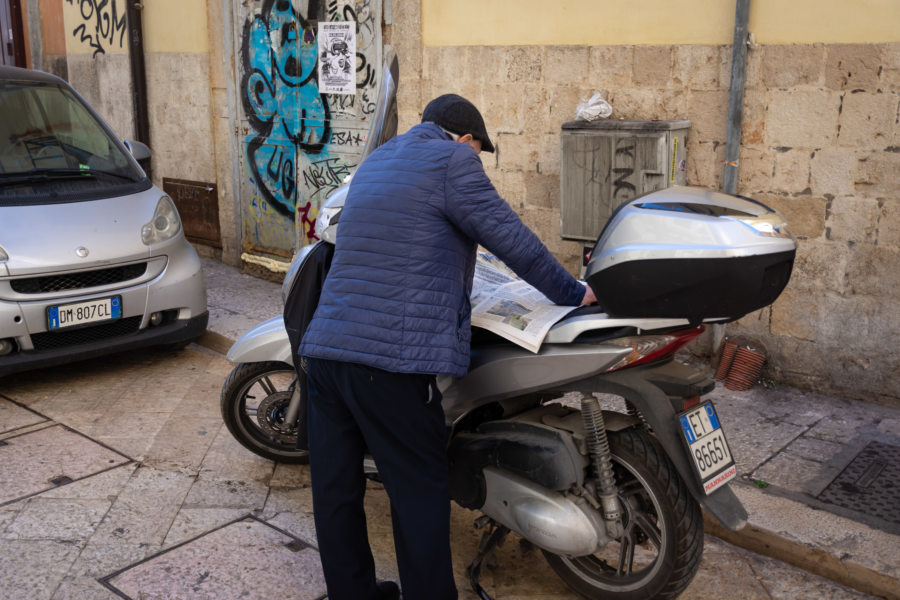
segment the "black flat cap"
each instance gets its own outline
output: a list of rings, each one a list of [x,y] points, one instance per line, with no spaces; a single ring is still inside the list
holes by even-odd
[[[429,102],[423,113],[422,122],[432,122],[455,134],[461,135],[470,134],[482,143],[482,150],[493,153],[495,149],[487,133],[482,115],[470,101],[456,94],[445,94]]]

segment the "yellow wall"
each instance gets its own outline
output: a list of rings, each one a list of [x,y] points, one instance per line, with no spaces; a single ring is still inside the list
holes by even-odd
[[[145,52],[194,53],[208,53],[207,0],[144,0],[142,16]],[[101,3],[92,0],[83,2],[62,2],[67,54],[111,54],[128,52],[128,45],[125,0],[113,0],[107,3]],[[97,4],[103,4],[101,9],[97,10]]]
[[[143,23],[145,52],[190,53],[205,53],[209,52],[208,35],[207,0],[144,0]]]
[[[630,2],[603,2],[579,0],[465,0],[422,0],[423,43],[427,46],[475,45],[515,45],[730,44],[733,40],[735,0],[634,0]],[[749,27],[757,42],[764,44],[820,43],[876,43],[900,41],[900,0],[751,0]]]
[[[62,2],[62,9],[65,37],[66,54],[113,54],[127,52],[128,46],[127,24],[125,20],[125,0],[113,0],[98,10],[94,2]]]

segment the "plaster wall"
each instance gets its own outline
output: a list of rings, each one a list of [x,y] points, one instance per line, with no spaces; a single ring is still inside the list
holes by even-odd
[[[558,0],[551,4],[541,0],[453,0],[421,0],[423,41],[428,46],[483,45],[494,46],[527,45],[607,45],[727,44],[731,41],[736,1],[708,0],[643,0],[637,3],[584,2],[580,0]],[[872,43],[898,40],[897,22],[900,18],[900,5],[894,0],[868,0],[851,4],[840,0],[754,0],[750,5],[749,28],[761,44],[833,43]]]
[[[127,53],[111,53],[94,57],[89,54],[71,54],[66,57],[67,80],[89,103],[122,139],[134,139],[134,129],[131,96],[131,83]]]

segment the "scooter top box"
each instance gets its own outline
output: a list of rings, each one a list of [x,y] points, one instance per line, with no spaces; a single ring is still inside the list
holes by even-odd
[[[670,187],[635,198],[616,209],[598,238],[584,276],[607,313],[617,317],[667,317],[688,318],[692,323],[734,320],[774,302],[789,281],[796,251],[796,242],[783,217],[771,208],[751,199],[692,187]]]

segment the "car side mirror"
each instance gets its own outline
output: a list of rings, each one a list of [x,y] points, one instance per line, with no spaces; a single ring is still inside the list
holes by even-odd
[[[149,147],[145,144],[141,142],[132,140],[124,140],[124,144],[142,168],[149,179],[151,176],[151,165],[152,153]]]

